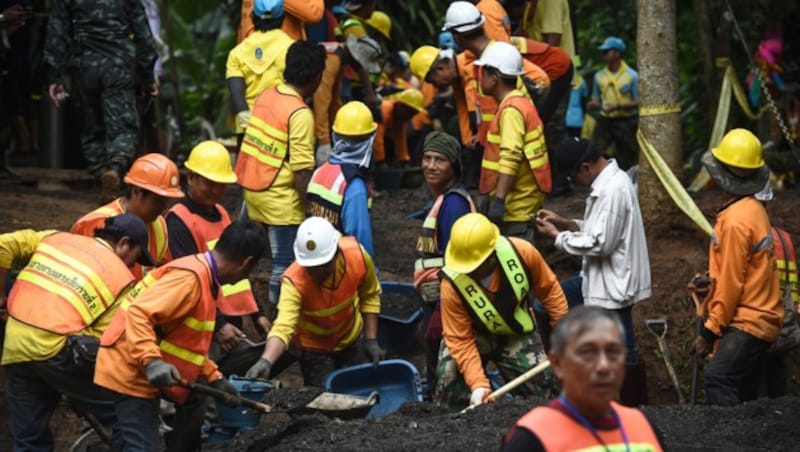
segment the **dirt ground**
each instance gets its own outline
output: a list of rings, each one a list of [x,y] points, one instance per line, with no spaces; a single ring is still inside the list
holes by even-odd
[[[693,305],[684,286],[694,273],[706,269],[708,237],[680,215],[674,225],[647,232],[653,283],[653,297],[634,308],[638,350],[647,363],[650,407],[645,410],[663,433],[667,447],[673,450],[733,450],[762,449],[789,450],[799,440],[794,422],[800,414],[800,400],[792,397],[751,403],[734,409],[679,406],[654,338],[645,328],[645,318],[666,318],[668,322],[667,341],[683,393],[688,396],[692,362],[687,350],[693,335]],[[282,450],[350,450],[364,447],[370,450],[474,450],[485,447],[496,448],[502,435],[518,416],[542,401],[514,399],[483,408],[458,418],[427,403],[406,405],[398,414],[374,421],[332,421],[319,416],[290,416],[278,413],[265,416],[258,429],[223,446],[219,450],[262,450],[272,447]],[[430,197],[425,188],[380,193],[374,204],[373,219],[376,261],[384,280],[410,281],[413,270],[414,248],[421,221],[403,219],[410,213],[424,208]],[[28,186],[2,184],[0,188],[0,233],[26,228],[43,229],[50,228],[67,229],[75,219],[95,206],[95,193],[87,190],[43,192]],[[773,224],[791,231],[796,244],[800,242],[800,218],[795,211],[800,205],[800,193],[796,190],[779,192],[769,208]],[[79,424],[66,409],[60,409],[51,421],[61,451],[75,437]],[[545,243],[536,244],[561,278],[579,271],[580,260],[559,254]],[[584,192],[548,201],[546,207],[569,216],[582,217]],[[4,382],[0,381],[0,450],[10,450],[8,416],[5,406]],[[723,195],[714,190],[697,195],[698,205],[711,221]],[[257,296],[266,293],[269,273],[253,274]],[[791,373],[790,394],[800,394],[797,367],[795,363]],[[232,212],[237,204],[237,193],[232,190],[226,198],[226,205]],[[300,384],[296,376],[289,377],[289,388]],[[267,260],[258,268],[265,273],[270,266]],[[421,366],[419,356],[409,356],[413,363]],[[799,362],[796,351],[790,361]],[[285,389],[287,397],[293,389]]]

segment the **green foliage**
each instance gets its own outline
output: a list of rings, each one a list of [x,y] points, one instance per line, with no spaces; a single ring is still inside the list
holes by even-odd
[[[411,51],[417,47],[427,44],[435,45],[438,41],[438,37],[449,1],[441,0],[406,0],[402,1],[384,0],[378,0],[377,4],[379,9],[385,12],[393,19],[393,35],[397,48]]]

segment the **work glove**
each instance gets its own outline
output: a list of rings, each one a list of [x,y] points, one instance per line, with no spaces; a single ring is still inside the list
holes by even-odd
[[[490,389],[485,387],[479,387],[472,391],[470,399],[470,406],[475,406],[483,404],[490,393]]]
[[[385,352],[380,346],[377,339],[366,339],[364,345],[365,353],[372,363],[373,367],[377,367],[379,363],[385,356]]]
[[[209,385],[210,387],[216,390],[221,391],[226,393],[226,396],[220,401],[227,406],[239,406],[241,403],[241,395],[237,389],[231,384],[229,380],[223,377],[221,377]]]
[[[331,144],[322,144],[316,147],[315,158],[317,168],[327,162],[331,154],[332,150]]]
[[[488,211],[487,217],[491,221],[498,226],[502,226],[505,209],[505,200],[503,199],[494,198],[492,201]]]
[[[165,362],[159,358],[155,358],[146,365],[145,371],[148,382],[155,387],[162,388],[176,384],[180,381],[181,376],[177,368],[170,364]]]
[[[261,357],[254,365],[250,367],[245,376],[246,379],[250,379],[269,378],[270,373],[272,364],[267,360]]]
[[[251,110],[242,110],[236,114],[236,120],[239,127],[243,130],[247,128],[251,115]]]

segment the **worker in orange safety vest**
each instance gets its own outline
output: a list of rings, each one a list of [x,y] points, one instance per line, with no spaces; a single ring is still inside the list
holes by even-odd
[[[116,421],[112,393],[91,383],[98,340],[106,329],[125,295],[136,281],[129,268],[135,263],[152,266],[152,259],[147,251],[147,229],[145,223],[135,215],[129,213],[107,218],[91,238],[68,233],[26,230],[0,235],[0,310],[6,306],[5,288],[8,271],[14,262],[28,262],[17,277],[7,301],[8,315],[2,357],[5,374],[6,393],[15,450],[52,450],[54,446],[48,423],[63,394],[78,411],[90,413],[106,426],[111,426]]]
[[[521,418],[503,438],[502,452],[588,450],[617,450],[662,451],[662,446],[651,424],[640,410],[624,406],[615,402],[625,378],[625,361],[624,328],[616,314],[597,306],[580,306],[572,309],[555,327],[551,336],[552,347],[548,356],[554,372],[562,387],[561,395],[547,406],[536,407]]]
[[[384,354],[377,341],[378,317],[380,310],[380,288],[372,259],[353,237],[344,237],[325,219],[311,216],[301,224],[294,245],[296,260],[284,273],[277,318],[267,337],[267,342],[262,358],[246,373],[246,378],[267,378],[271,374],[276,375],[295,361],[299,361],[305,385],[323,386],[327,375],[338,368],[362,362],[365,356],[376,366]]]
[[[231,159],[227,148],[214,141],[203,141],[193,148],[184,165],[189,172],[187,179],[187,196],[176,203],[165,216],[169,233],[170,253],[173,259],[189,255],[205,252],[214,247],[223,231],[231,222],[228,212],[220,203],[229,185],[236,182],[236,176],[231,167]],[[254,324],[266,333],[272,325],[256,300],[249,279],[244,279],[234,284],[226,284],[221,287],[223,295],[216,318],[214,339],[210,356],[218,365],[224,375],[242,375],[260,357],[260,350],[243,343],[243,318],[250,315]]]
[[[169,199],[182,198],[184,194],[180,188],[180,178],[177,166],[167,157],[161,154],[151,153],[140,157],[135,160],[123,181],[128,185],[126,195],[85,215],[76,221],[69,232],[90,237],[94,237],[94,230],[103,226],[106,218],[124,213],[131,213],[137,216],[147,224],[149,241],[147,245],[149,253],[154,259],[155,265],[164,264],[168,259],[168,238],[166,222],[161,215],[166,209]],[[148,270],[137,264],[133,269],[134,275],[139,281]]]
[[[120,444],[120,450],[159,450],[159,402],[162,395],[177,404],[171,432],[164,435],[167,451],[191,451],[199,449],[208,397],[176,385],[183,381],[204,383],[229,395],[222,403],[234,405],[239,404],[239,392],[222,375],[208,355],[213,335],[215,315],[222,295],[221,285],[234,283],[247,277],[266,248],[267,238],[263,228],[251,221],[237,221],[227,227],[212,250],[180,258],[151,272],[133,288],[121,305],[112,322],[101,338],[95,373],[95,383],[112,391],[118,420],[113,432],[115,444]]]

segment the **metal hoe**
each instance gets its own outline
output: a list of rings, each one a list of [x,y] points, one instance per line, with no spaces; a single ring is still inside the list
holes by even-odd
[[[667,319],[647,319],[645,322],[648,330],[656,337],[659,350],[661,353],[671,380],[678,396],[678,401],[681,405],[685,403],[685,399],[681,390],[674,368],[672,364],[666,339],[667,327]]]

